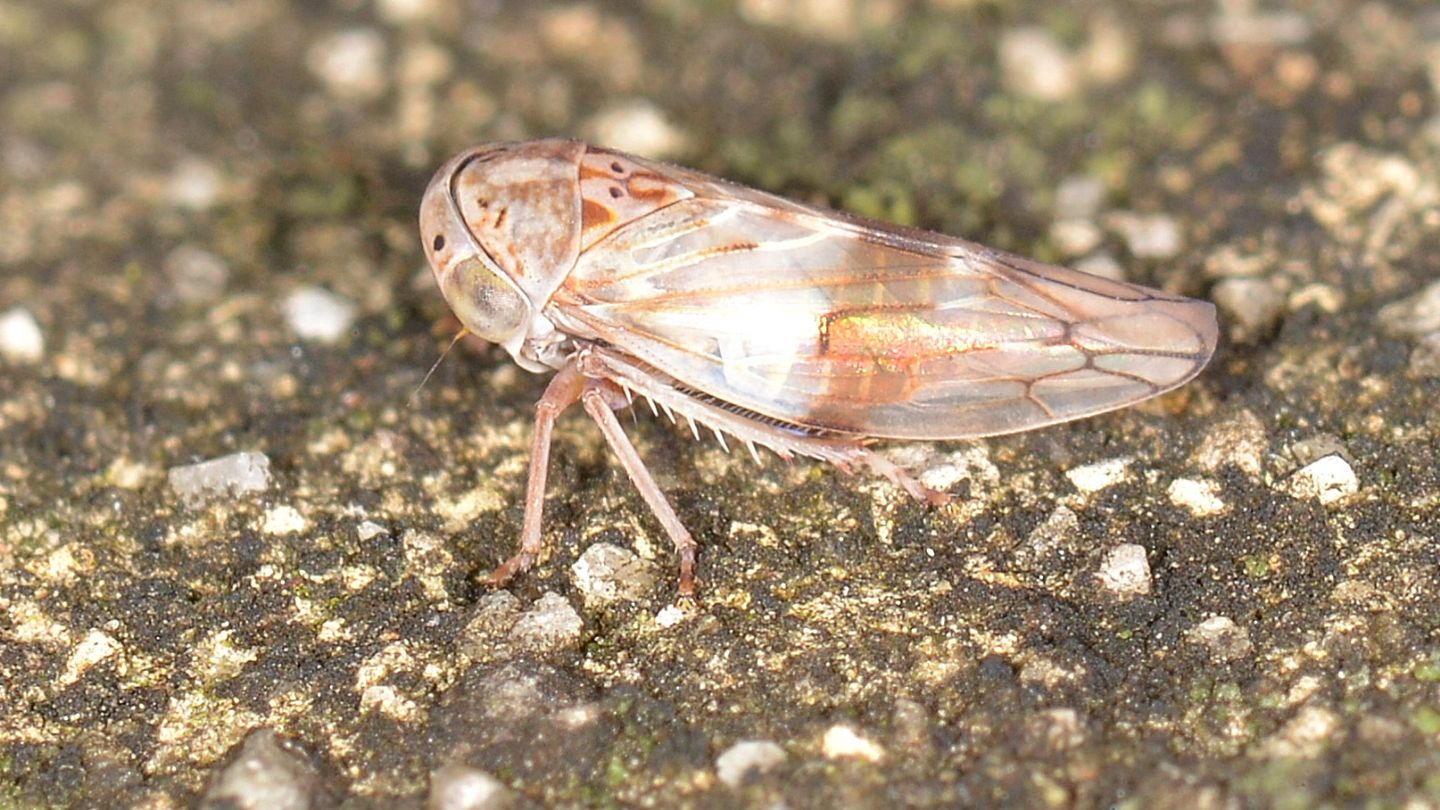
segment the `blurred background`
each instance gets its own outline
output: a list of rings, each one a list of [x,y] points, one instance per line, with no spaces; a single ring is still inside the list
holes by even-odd
[[[957,806],[1204,806],[1439,803],[1440,653],[1436,648],[1436,381],[1440,375],[1440,11],[1420,1],[643,0],[604,2],[473,0],[0,0],[0,729],[0,805],[169,807],[230,800],[242,806]],[[874,483],[805,464],[756,467],[641,418],[635,438],[702,544],[700,613],[673,614],[669,548],[583,419],[562,422],[547,517],[552,551],[534,573],[493,594],[473,579],[507,554],[517,534],[532,405],[542,385],[493,348],[455,353],[411,396],[455,329],[425,269],[414,221],[424,184],[445,157],[476,142],[571,136],[700,169],[770,191],[1216,301],[1227,339],[1199,382],[1145,409],[975,445],[899,448],[896,455],[964,497],[951,511],[926,512]],[[219,498],[182,473],[197,461],[238,458],[244,471]]]

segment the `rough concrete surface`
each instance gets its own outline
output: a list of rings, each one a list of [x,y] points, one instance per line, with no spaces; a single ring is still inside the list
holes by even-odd
[[[970,0],[656,0],[558,3],[497,0],[0,0],[0,805],[27,807],[860,807],[994,805],[1077,807],[1440,806],[1440,363],[1440,15],[1429,2],[977,2]],[[885,447],[957,503],[927,510],[880,481],[771,457],[763,467],[644,413],[624,423],[701,546],[699,603],[675,607],[674,558],[658,526],[583,416],[568,413],[558,427],[542,561],[501,591],[477,579],[511,552],[518,533],[533,403],[544,384],[493,347],[462,345],[413,393],[456,329],[424,269],[413,214],[431,170],[472,142],[559,134],[605,142],[787,194],[1205,298],[1220,304],[1225,336],[1215,361],[1192,385],[1141,407],[1037,432],[981,442]]]

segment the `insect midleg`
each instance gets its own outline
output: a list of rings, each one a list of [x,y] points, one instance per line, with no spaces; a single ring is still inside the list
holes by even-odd
[[[588,381],[573,362],[563,367],[550,381],[536,406],[536,419],[530,458],[530,463],[520,543],[516,554],[496,568],[487,578],[487,584],[498,587],[533,564],[542,546],[541,525],[553,429],[557,416],[579,399]]]
[[[618,389],[611,385],[612,391],[607,391],[605,381],[591,380],[581,395],[581,405],[598,425],[611,448],[615,452],[633,484],[647,503],[672,541],[680,560],[679,594],[682,599],[693,599],[695,592],[694,571],[696,542],[681,522],[616,418],[606,397],[607,393],[621,395]]]

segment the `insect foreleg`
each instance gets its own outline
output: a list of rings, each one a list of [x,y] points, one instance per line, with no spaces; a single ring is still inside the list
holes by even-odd
[[[534,562],[542,546],[541,525],[553,428],[557,416],[579,399],[587,381],[575,364],[571,363],[562,368],[550,381],[536,406],[536,419],[530,458],[530,463],[520,544],[516,554],[495,569],[487,578],[487,585],[501,586],[518,573],[527,570]]]

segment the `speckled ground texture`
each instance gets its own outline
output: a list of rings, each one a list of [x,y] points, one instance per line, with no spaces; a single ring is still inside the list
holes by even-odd
[[[547,3],[490,0],[0,1],[0,806],[271,807],[892,807],[1006,803],[1061,807],[1440,806],[1440,212],[1440,13],[1420,2],[1186,3],[780,0]],[[562,134],[601,141],[788,194],[1210,299],[1220,305],[1225,337],[1213,364],[1189,387],[1136,409],[992,441],[885,448],[959,501],[928,511],[881,482],[771,457],[763,467],[644,414],[625,424],[701,545],[699,605],[675,609],[674,559],[659,528],[583,416],[569,413],[558,428],[543,561],[500,592],[476,580],[511,551],[518,533],[532,406],[544,383],[491,347],[461,344],[411,396],[456,329],[424,268],[413,213],[432,169],[473,142]],[[212,459],[245,473],[228,492],[204,487]]]

